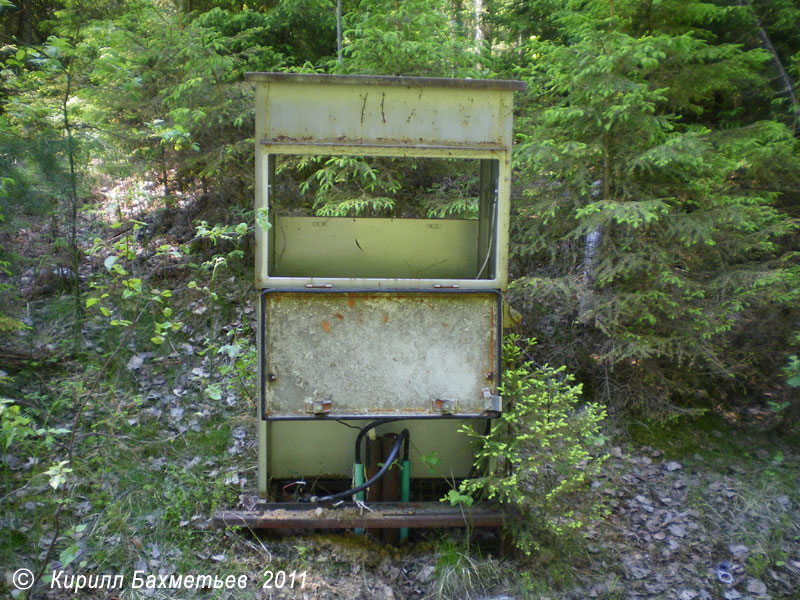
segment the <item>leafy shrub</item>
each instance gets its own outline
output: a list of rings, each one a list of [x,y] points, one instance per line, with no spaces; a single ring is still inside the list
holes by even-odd
[[[800,360],[797,355],[792,355],[788,357],[788,363],[784,370],[787,377],[786,383],[790,386],[794,388],[800,387]]]
[[[575,385],[573,376],[565,373],[565,367],[535,366],[528,353],[534,342],[523,343],[518,336],[509,336],[504,346],[504,380],[502,391],[508,407],[488,434],[483,438],[470,429],[465,430],[473,437],[480,438],[482,444],[476,455],[476,464],[486,474],[463,482],[460,489],[462,493],[496,500],[515,515],[514,524],[509,530],[518,548],[527,554],[538,547],[537,536],[544,534],[562,535],[583,525],[584,520],[599,514],[601,506],[589,488],[590,481],[599,471],[606,457],[596,449],[606,442],[600,427],[606,415],[604,408],[592,403],[580,404],[581,384]]]

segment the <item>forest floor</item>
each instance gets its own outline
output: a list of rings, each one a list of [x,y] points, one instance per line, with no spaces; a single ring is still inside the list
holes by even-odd
[[[14,440],[4,433],[0,525],[3,529],[1,593],[24,598],[12,583],[14,568],[27,567],[35,573],[124,574],[123,589],[81,590],[77,597],[130,598],[476,599],[558,599],[791,600],[800,598],[800,446],[797,434],[778,434],[768,411],[714,412],[658,424],[615,417],[608,425],[610,457],[596,486],[610,510],[605,520],[588,524],[582,537],[544,543],[531,557],[500,556],[496,532],[451,530],[413,531],[407,544],[389,545],[354,533],[270,534],[212,527],[209,519],[216,509],[252,507],[256,493],[254,347],[254,309],[248,260],[230,240],[195,240],[199,252],[179,269],[174,248],[193,239],[192,219],[214,217],[180,204],[147,224],[149,239],[140,236],[129,262],[130,275],[173,293],[158,304],[160,314],[136,325],[137,297],[130,286],[110,283],[108,253],[86,254],[79,271],[88,295],[98,297],[122,323],[114,324],[93,311],[83,322],[78,351],[72,344],[72,297],[60,288],[50,258],[59,253],[47,227],[21,229],[16,238],[4,240],[29,266],[8,277],[16,303],[13,313],[30,327],[2,343],[2,396],[12,399],[43,428]],[[195,591],[132,586],[135,570],[153,578],[205,574],[245,582],[244,588]],[[87,248],[98,235],[109,249],[123,234],[104,223],[105,216],[119,217],[120,209],[105,207],[86,214],[81,233]],[[75,426],[74,457],[59,496],[45,468],[62,458]],[[31,597],[72,598],[76,594],[44,580]],[[165,343],[153,346],[154,324],[167,318],[179,325]],[[296,576],[278,587],[277,572]]]

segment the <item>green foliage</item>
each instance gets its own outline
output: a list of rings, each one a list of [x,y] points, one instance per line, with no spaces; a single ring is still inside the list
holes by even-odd
[[[74,13],[67,10],[59,26],[74,32],[80,56],[87,59],[86,68],[76,92],[82,102],[81,109],[91,123],[92,136],[105,147],[103,169],[122,174],[145,169],[156,173],[164,186],[164,195],[169,196],[173,188],[226,181],[228,189],[239,191],[244,206],[247,190],[252,184],[252,148],[253,110],[249,87],[242,82],[244,71],[274,70],[285,65],[283,54],[272,49],[274,18],[248,9],[236,12],[219,8],[188,16],[154,3],[133,1],[123,13],[76,23]]]
[[[358,156],[305,156],[298,158],[283,159],[277,166],[278,186],[282,193],[276,198],[277,210],[291,214],[311,214],[336,217],[357,216],[458,219],[477,218],[479,187],[479,161],[460,159],[419,159]]]
[[[731,44],[710,44],[696,32],[631,34],[636,20],[623,3],[615,14],[605,2],[590,2],[590,11],[564,10],[557,19],[566,41],[530,41],[526,48],[528,60],[517,72],[529,80],[530,102],[540,109],[520,121],[520,150],[516,160],[527,190],[518,210],[512,253],[525,276],[515,283],[530,312],[531,330],[544,340],[553,325],[567,334],[549,341],[548,355],[601,384],[590,392],[648,410],[668,411],[670,403],[698,388],[694,373],[711,372],[722,378],[736,377],[737,358],[727,354],[728,334],[742,322],[743,313],[784,293],[788,270],[774,267],[781,241],[795,230],[796,223],[778,208],[778,191],[764,179],[783,180],[786,160],[798,171],[797,142],[786,127],[773,121],[746,123],[732,114],[725,123],[701,122],[715,98],[757,88],[766,54],[760,50],[745,51]]]
[[[455,542],[444,538],[437,545],[437,553],[435,569],[433,576],[433,583],[429,592],[424,596],[424,600],[447,600],[455,598],[467,599],[483,597],[500,581],[502,575],[500,564],[490,556],[486,557],[481,555],[478,549],[463,542]]]
[[[800,387],[800,360],[797,355],[791,355],[788,359],[788,363],[785,369],[785,374],[787,377],[786,383],[790,386],[794,388]]]
[[[771,41],[782,62],[795,82],[800,81],[800,33],[796,24],[800,21],[800,7],[795,0],[752,0],[749,4],[754,15],[758,17],[767,30]],[[798,107],[795,107],[795,116],[798,117]]]
[[[335,5],[325,0],[280,0],[268,11],[269,23],[267,28],[270,35],[270,45],[276,50],[287,57],[287,64],[297,67],[304,65],[323,65],[336,53],[336,16]],[[350,3],[346,0],[342,4],[346,12]]]
[[[52,36],[40,47],[19,45],[7,47],[15,51],[0,64],[0,79],[2,86],[0,120],[0,169],[4,174],[0,205],[13,223],[25,223],[31,218],[47,218],[54,214],[65,219],[77,200],[73,192],[83,184],[79,173],[70,167],[85,162],[93,140],[81,127],[83,107],[75,102],[75,81],[79,76],[81,58],[74,45],[68,38]]]
[[[252,144],[251,132],[254,126],[252,101],[249,89],[240,83],[245,71],[272,71],[283,65],[284,57],[269,46],[269,21],[266,16],[250,11],[233,13],[219,9],[214,9],[194,20],[185,31],[179,55],[183,71],[180,81],[162,91],[169,119],[188,133],[196,147],[191,149],[200,154],[188,154],[186,150],[180,155],[181,167],[185,175],[203,178],[225,178],[229,181],[238,181],[242,192],[242,205],[249,205],[249,195],[244,195],[251,183],[253,169],[251,160]]]
[[[187,286],[200,296],[200,302],[209,302],[207,330],[200,355],[209,357],[207,372],[192,377],[209,397],[215,400],[222,399],[223,385],[215,381],[220,377],[224,378],[226,392],[239,393],[255,402],[255,388],[251,380],[253,374],[256,370],[257,350],[252,338],[253,331],[243,324],[224,328],[225,339],[220,336],[223,329],[223,309],[225,302],[218,292],[221,277],[225,272],[234,273],[239,286],[239,303],[245,305],[247,292],[243,283],[244,277],[242,261],[243,255],[241,245],[249,230],[247,223],[240,223],[234,226],[220,224],[210,227],[206,221],[200,221],[196,226],[197,238],[212,243],[216,251],[207,261],[189,264],[208,284],[200,286],[193,278]],[[228,250],[216,247],[224,243],[228,244]],[[224,358],[218,368],[218,357]]]
[[[89,254],[106,256],[102,260],[107,273],[90,282],[91,294],[85,301],[85,308],[94,315],[99,314],[111,328],[122,331],[136,328],[141,320],[143,324],[149,322],[152,329],[151,342],[160,346],[171,334],[178,333],[184,324],[172,318],[173,309],[170,305],[172,290],[157,288],[136,273],[137,246],[136,237],[145,223],[133,221],[128,231],[119,236],[110,245],[100,238],[96,238]],[[117,228],[121,228],[123,224],[119,222],[111,226]]]
[[[437,451],[433,451],[427,455],[420,455],[420,458],[427,467],[430,474],[435,476],[439,475],[438,467],[441,462]]]
[[[43,534],[42,523],[65,504],[63,494],[67,484],[72,481],[73,470],[63,458],[63,449],[69,438],[70,429],[52,425],[55,418],[65,406],[64,397],[74,391],[81,391],[82,387],[66,381],[61,396],[47,397],[47,405],[39,402],[42,398],[29,393],[18,399],[0,398],[0,489],[8,517],[5,524],[9,531],[0,545],[0,550],[6,558],[18,548],[28,549],[35,546]]]
[[[346,16],[347,27],[343,61],[335,66],[335,72],[412,76],[477,77],[479,57],[470,47],[470,42],[455,29],[448,18],[446,3],[441,0],[407,0],[401,3],[390,0],[363,0],[357,10]]]
[[[5,398],[0,398],[0,443],[4,454],[8,451],[15,442],[20,442],[34,434],[34,430],[31,426],[31,419],[23,415],[19,406],[14,404],[12,400]]]
[[[395,199],[375,194],[397,193],[402,186],[391,168],[391,161],[377,161],[362,157],[341,156],[337,157],[318,157],[302,157],[296,168],[303,170],[309,166],[322,163],[322,166],[312,173],[299,187],[301,193],[305,194],[314,186],[314,202],[313,207],[319,216],[346,216],[375,213],[380,214],[395,210]]]
[[[474,499],[471,495],[464,494],[455,489],[452,489],[448,491],[446,498],[442,498],[441,501],[449,501],[451,506],[462,505],[466,506],[470,506],[474,503]]]
[[[514,524],[510,531],[518,548],[527,554],[538,547],[537,537],[543,535],[562,536],[569,531],[577,529],[599,514],[601,509],[598,498],[588,486],[599,472],[606,456],[598,450],[606,442],[600,426],[607,413],[598,404],[580,402],[581,386],[574,384],[574,378],[565,372],[565,368],[536,367],[527,356],[534,343],[523,343],[518,336],[509,336],[504,346],[504,377],[502,392],[507,408],[485,438],[466,427],[463,431],[481,442],[476,455],[476,465],[483,475],[463,481],[459,490],[460,494],[497,501],[515,516]]]
[[[206,192],[229,205],[250,206],[252,193],[253,93],[242,77],[249,70],[524,78],[530,91],[516,101],[517,141],[512,257],[526,327],[540,339],[537,354],[578,374],[590,395],[661,414],[697,391],[707,406],[723,401],[720,388],[735,385],[746,402],[760,390],[800,386],[795,340],[800,284],[796,225],[800,203],[800,155],[792,109],[780,92],[753,16],[762,22],[790,78],[800,79],[799,9],[795,0],[751,0],[748,6],[690,0],[547,0],[483,4],[483,15],[474,15],[474,5],[430,0],[345,2],[344,57],[335,64],[335,7],[322,0],[152,2],[148,0],[31,2],[32,20],[0,0],[4,49],[0,55],[0,204],[7,221],[0,220],[0,341],[10,344],[32,333],[15,316],[21,313],[12,278],[34,262],[12,254],[6,241],[48,227],[54,241],[41,260],[68,263],[81,238],[66,242],[66,230],[102,186],[92,182],[96,175],[158,180],[166,203],[184,206]],[[87,253],[95,265],[81,325],[103,333],[102,352],[83,347],[69,368],[43,377],[36,361],[22,375],[37,392],[16,393],[17,382],[4,376],[0,416],[0,493],[8,507],[3,549],[41,562],[40,540],[50,539],[63,567],[94,563],[122,568],[141,560],[141,530],[188,558],[207,548],[207,533],[188,526],[189,520],[236,501],[223,472],[192,460],[216,461],[229,444],[229,419],[203,418],[203,434],[165,428],[164,420],[146,420],[145,398],[124,388],[132,377],[125,367],[131,347],[150,347],[174,374],[189,359],[177,350],[189,324],[201,328],[192,351],[204,364],[186,383],[213,408],[236,396],[255,402],[256,349],[251,324],[230,314],[246,301],[251,268],[244,251],[252,217],[232,212],[227,224],[201,214],[194,241],[182,246],[163,242],[150,257],[137,240],[145,223],[127,220]],[[515,402],[487,439],[481,457],[483,473],[443,499],[466,510],[474,498],[493,496],[518,516],[517,544],[530,551],[538,535],[563,534],[592,515],[593,500],[584,486],[603,458],[595,456],[602,410],[582,403],[565,369],[536,368],[512,345],[504,394]],[[299,190],[285,209],[329,216],[476,217],[477,175],[459,161],[418,162],[408,175],[389,159],[346,158],[300,159],[286,168]],[[497,578],[460,546],[442,550],[435,577],[440,597],[464,597]],[[63,460],[74,412],[83,401],[91,418],[75,427],[76,460]],[[794,419],[792,400],[771,394],[765,405],[786,422]],[[171,285],[164,273],[191,272],[189,286]],[[681,449],[689,458],[714,435]],[[778,451],[771,464],[780,473],[789,459]],[[768,562],[755,553],[751,569],[760,573]],[[660,437],[676,439],[678,421]],[[88,238],[103,235],[99,218]],[[267,214],[254,216],[265,230]],[[435,452],[424,461],[435,470]]]
[[[0,446],[3,456],[12,452],[23,457],[36,456],[39,450],[49,450],[53,448],[58,437],[70,432],[62,427],[50,427],[46,425],[49,413],[45,416],[44,425],[38,426],[34,418],[23,411],[20,405],[10,398],[0,398]],[[44,474],[53,476],[68,473],[59,462]],[[60,484],[63,478],[55,480]],[[53,485],[51,480],[54,490],[58,485]]]

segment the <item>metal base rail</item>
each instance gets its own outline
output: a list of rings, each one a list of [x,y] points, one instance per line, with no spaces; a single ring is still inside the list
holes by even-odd
[[[249,511],[220,511],[213,516],[212,523],[219,526],[240,526],[256,529],[339,529],[362,528],[435,528],[480,527],[503,527],[503,515],[490,507],[481,505],[463,506],[452,506],[436,502],[400,503],[392,502],[376,502],[363,509],[354,503],[344,503],[335,507],[303,503],[261,503]]]

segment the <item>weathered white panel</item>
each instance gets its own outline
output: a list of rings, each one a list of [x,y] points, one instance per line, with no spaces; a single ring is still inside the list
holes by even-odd
[[[267,88],[262,105],[257,105],[257,112],[267,115],[257,143],[278,144],[326,143],[336,145],[459,146],[509,150],[511,145],[512,91],[525,88],[521,82],[508,81],[366,76],[327,76],[303,74],[250,73],[247,79]]]
[[[301,83],[270,87],[266,109],[269,116],[268,129],[261,143],[314,143],[326,142],[337,145],[354,144],[465,146],[499,148],[511,146],[506,133],[511,111],[503,103],[502,93],[495,90],[465,90],[457,95],[448,90],[419,87],[378,87],[357,89],[349,85],[328,84],[320,93],[314,93]]]
[[[497,295],[478,293],[281,293],[267,293],[264,310],[264,356],[266,417],[271,418],[312,416],[305,409],[305,401],[332,402],[330,418],[345,415],[383,416],[388,415],[425,416],[441,415],[431,406],[434,400],[453,400],[453,414],[478,416],[484,413],[483,388],[494,387],[497,365]]]

